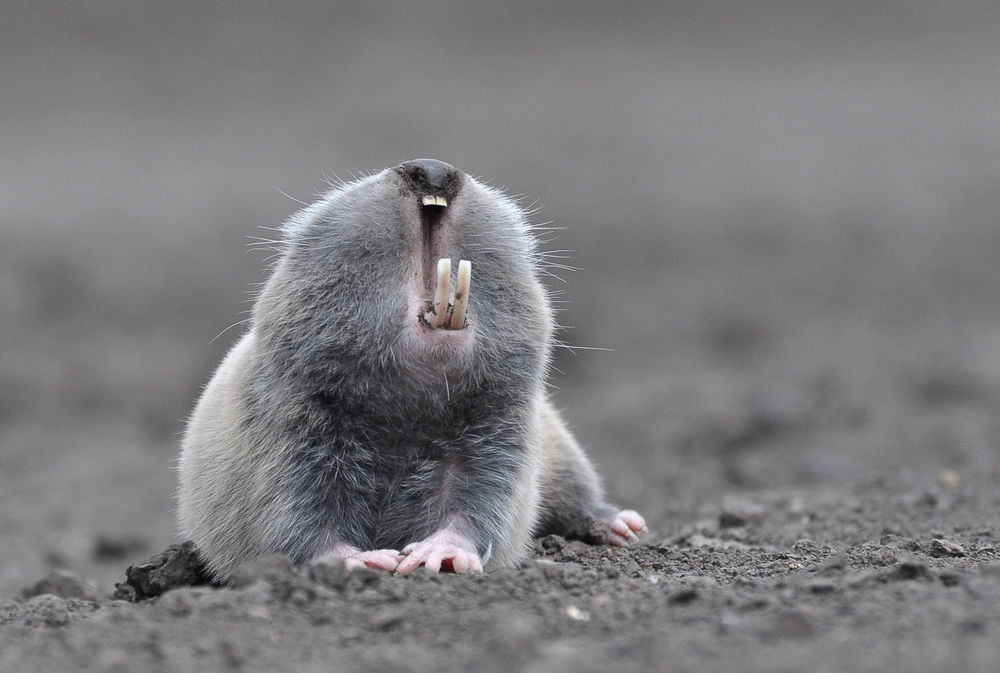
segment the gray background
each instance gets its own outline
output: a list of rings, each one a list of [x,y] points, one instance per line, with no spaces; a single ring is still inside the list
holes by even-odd
[[[239,327],[215,337],[243,317],[266,262],[245,246],[325,188],[323,175],[346,178],[420,156],[438,157],[540,205],[535,220],[566,228],[549,248],[571,249],[576,271],[551,284],[561,293],[565,342],[612,351],[560,351],[553,379],[555,398],[596,460],[615,499],[646,512],[655,533],[727,492],[785,487],[823,488],[901,477],[929,482],[944,468],[995,485],[1000,467],[1000,196],[1000,10],[995,3],[913,2],[889,2],[241,3],[1,2],[0,22],[0,597],[56,567],[67,566],[106,585],[120,577],[124,561],[94,551],[101,539],[129,546],[129,561],[173,541],[173,465],[184,416]]]

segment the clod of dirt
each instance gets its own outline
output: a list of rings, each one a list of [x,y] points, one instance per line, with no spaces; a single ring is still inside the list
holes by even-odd
[[[41,594],[30,599],[25,606],[25,614],[23,618],[23,623],[28,626],[43,626],[56,627],[68,625],[70,618],[70,611],[64,599],[50,594]]]
[[[537,552],[542,554],[549,553],[554,553],[560,551],[566,547],[567,543],[566,539],[559,535],[552,534],[535,539],[535,548]]]
[[[295,568],[287,556],[279,554],[271,554],[242,563],[232,572],[228,584],[231,588],[241,588],[250,585],[259,580],[263,580],[270,584],[290,581],[298,577]]]
[[[894,547],[898,549],[914,552],[921,550],[921,545],[917,540],[889,533],[881,536],[879,543],[885,546]]]
[[[962,557],[966,556],[966,550],[959,544],[942,539],[933,539],[928,548],[928,554],[933,557],[939,558],[946,557]]]
[[[686,587],[673,592],[668,597],[668,603],[675,605],[681,605],[693,602],[698,598],[698,590],[692,587]]]
[[[792,608],[781,611],[774,615],[762,630],[761,635],[766,638],[773,639],[783,638],[798,639],[810,638],[816,635],[817,629],[813,618],[804,609]]]
[[[99,601],[87,599],[65,598],[49,593],[43,593],[19,602],[0,603],[0,625],[11,624],[34,628],[63,627],[76,620],[90,615],[99,609],[101,605]]]
[[[723,511],[719,516],[718,524],[720,528],[740,527],[745,526],[748,522],[746,518],[736,513]]]
[[[312,601],[316,594],[315,585],[292,562],[287,556],[280,554],[271,554],[242,563],[232,573],[227,585],[234,589],[242,589],[257,585],[259,590],[263,590],[273,599],[280,602],[292,601],[303,605]]]
[[[33,585],[22,590],[21,597],[26,600],[38,596],[48,594],[62,598],[67,598],[87,600],[97,600],[96,591],[86,583],[70,572],[62,570],[54,570],[47,576]]]
[[[933,575],[927,566],[917,561],[904,561],[899,563],[888,572],[883,574],[882,578],[887,581],[900,581],[921,580],[925,581],[934,580]]]
[[[827,559],[819,566],[817,574],[821,576],[841,575],[850,570],[850,565],[848,556],[843,553],[836,553]]]
[[[207,584],[211,582],[191,541],[186,541],[172,546],[141,563],[127,567],[125,582],[116,584],[114,599],[136,602],[157,596],[174,587]]]
[[[311,564],[308,569],[308,575],[310,579],[330,589],[342,589],[350,576],[347,571],[345,562],[341,559],[337,558],[325,558]]]
[[[960,573],[950,570],[944,570],[938,574],[938,578],[945,586],[952,587],[960,585],[963,581],[963,577]]]

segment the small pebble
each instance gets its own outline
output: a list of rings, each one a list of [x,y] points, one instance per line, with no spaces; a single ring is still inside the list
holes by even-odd
[[[956,488],[960,483],[960,475],[954,470],[947,469],[940,472],[938,476],[938,481],[939,485],[945,488]]]

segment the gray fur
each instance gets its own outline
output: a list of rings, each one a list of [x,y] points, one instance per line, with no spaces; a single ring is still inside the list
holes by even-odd
[[[533,531],[569,529],[580,516],[609,517],[594,471],[544,395],[554,321],[548,299],[540,281],[541,259],[525,215],[507,196],[466,176],[450,204],[449,256],[473,261],[467,341],[431,349],[416,336],[412,297],[419,293],[421,229],[411,226],[419,205],[408,184],[393,168],[381,173],[337,188],[286,222],[280,256],[254,307],[250,328],[220,365],[193,412],[183,441],[180,465],[179,513],[182,533],[195,541],[213,575],[224,580],[241,561],[269,552],[285,552],[297,562],[309,561],[341,541],[361,549],[400,548],[431,534],[449,517],[456,517],[482,556],[492,549],[487,569],[513,565],[524,555]]]

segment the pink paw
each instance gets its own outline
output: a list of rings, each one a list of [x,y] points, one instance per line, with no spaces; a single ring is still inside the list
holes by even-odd
[[[355,553],[344,557],[346,570],[349,573],[356,569],[365,567],[390,571],[395,571],[402,560],[405,557],[396,550],[387,549],[382,550],[375,550]]]
[[[326,553],[319,557],[319,561],[328,557],[343,558],[348,574],[356,569],[365,567],[390,571],[394,571],[404,557],[397,551],[389,549],[365,551],[344,543],[337,543]]]
[[[610,525],[610,543],[616,546],[624,546],[637,539],[637,534],[647,531],[645,520],[641,515],[632,510],[624,510],[619,512]]]
[[[422,565],[433,572],[438,572],[444,569],[459,574],[483,571],[483,565],[473,543],[463,536],[446,531],[442,531],[425,540],[407,545],[402,552],[404,557],[394,572],[400,575],[411,572]]]

